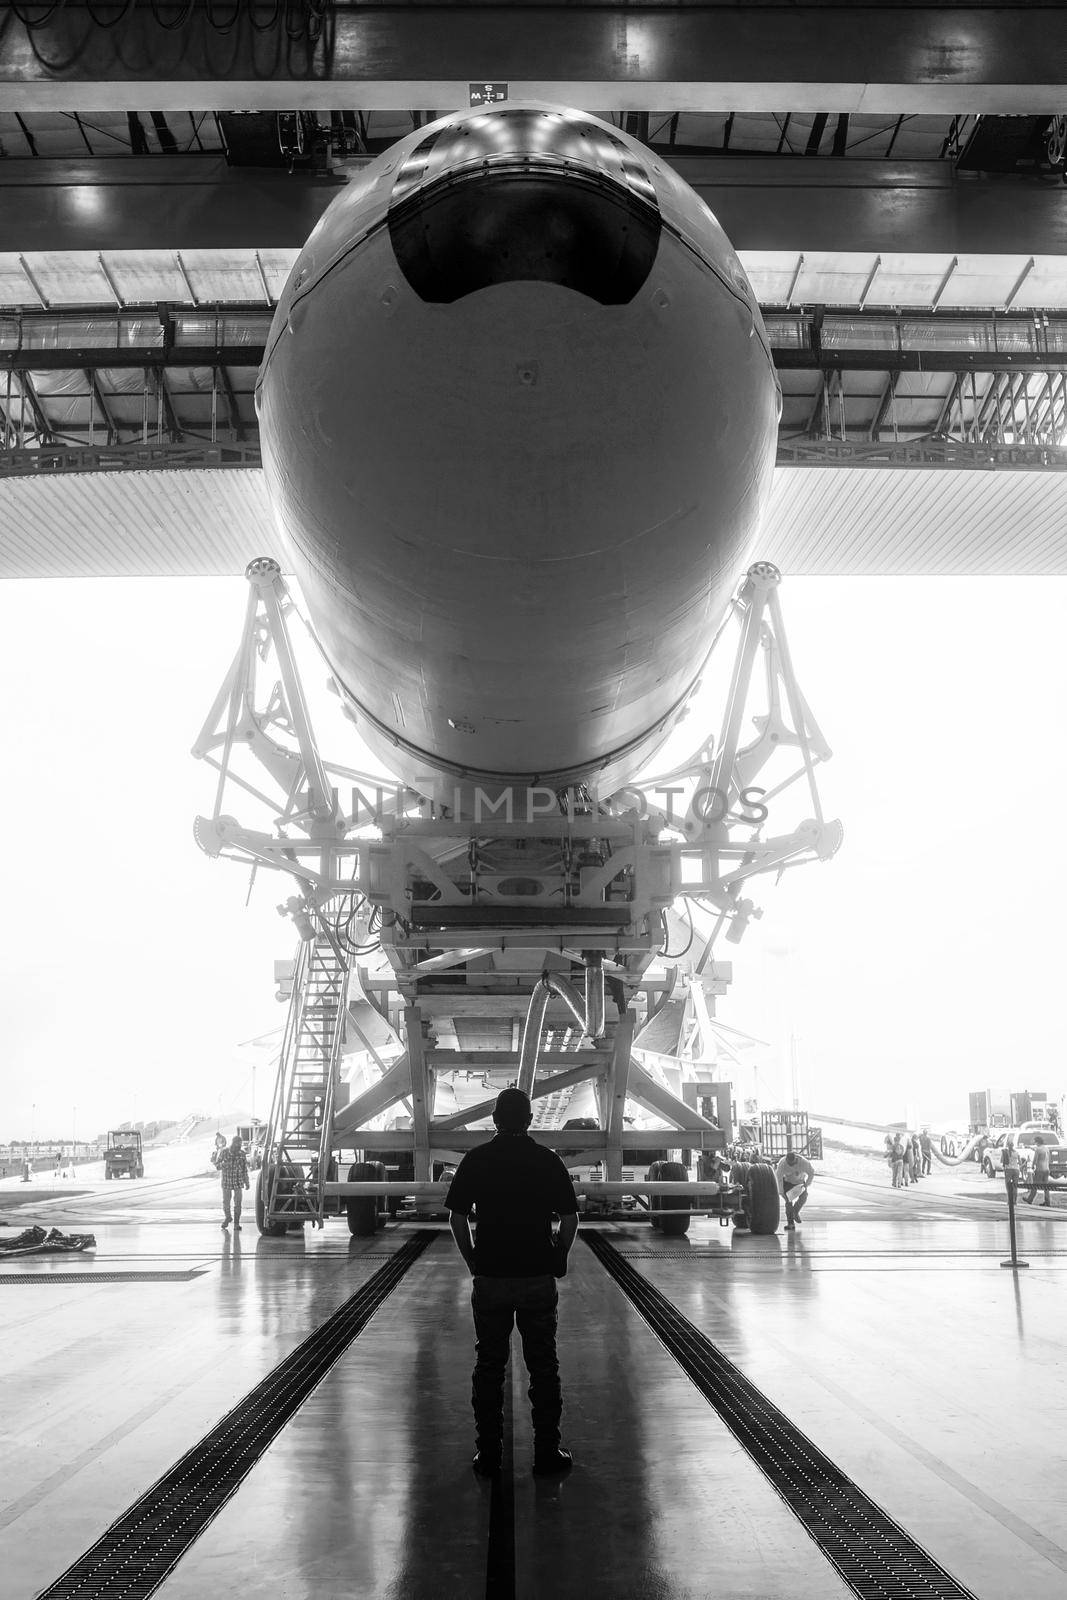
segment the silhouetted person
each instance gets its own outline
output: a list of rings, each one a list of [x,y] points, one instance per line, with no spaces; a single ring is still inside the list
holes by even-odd
[[[919,1142],[921,1153],[921,1172],[923,1176],[930,1175],[932,1168],[932,1152],[933,1148],[930,1133],[924,1129],[919,1136]]]
[[[1042,1137],[1038,1135],[1034,1138],[1033,1155],[1033,1163],[1030,1176],[1030,1187],[1025,1199],[1027,1203],[1033,1204],[1038,1188],[1042,1189],[1044,1195],[1043,1207],[1050,1207],[1050,1193],[1049,1189],[1050,1171],[1050,1153]]]
[[[556,1346],[558,1294],[555,1279],[566,1274],[566,1260],[578,1228],[577,1201],[571,1179],[560,1157],[528,1136],[532,1113],[529,1096],[517,1089],[506,1089],[498,1095],[493,1114],[497,1136],[465,1154],[445,1198],[453,1236],[473,1277],[472,1302],[476,1341],[476,1363],[471,1384],[477,1449],[473,1464],[476,1472],[489,1477],[501,1468],[504,1384],[513,1321],[517,1323],[530,1380],[529,1391],[534,1432],[534,1474],[565,1473],[572,1464],[572,1455],[559,1444],[562,1401]],[[558,1238],[553,1237],[552,1224],[556,1214],[560,1219]],[[472,1239],[470,1217],[475,1210],[476,1238]]]
[[[232,1203],[232,1219],[236,1231],[241,1231],[240,1219],[242,1203],[242,1191],[250,1187],[247,1162],[239,1135],[234,1135],[230,1144],[219,1157],[217,1163],[221,1182],[224,1216],[221,1226],[225,1230],[230,1224]]]

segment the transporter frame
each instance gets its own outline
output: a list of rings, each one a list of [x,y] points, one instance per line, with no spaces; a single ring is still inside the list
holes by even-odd
[[[296,612],[276,561],[264,557],[250,564],[248,606],[239,648],[192,752],[218,771],[213,814],[196,818],[195,837],[207,854],[289,874],[296,891],[280,908],[300,934],[255,1198],[257,1225],[268,1236],[344,1213],[354,1234],[368,1234],[405,1199],[423,1216],[441,1208],[449,1169],[487,1136],[495,1093],[511,1083],[527,1091],[535,1107],[533,1132],[574,1167],[597,1166],[598,1176],[576,1186],[583,1204],[636,1203],[665,1232],[683,1232],[696,1212],[766,1232],[778,1226],[778,1191],[768,1166],[726,1166],[730,1098],[713,1062],[725,1035],[713,1012],[732,970],[712,955],[719,936],[735,944],[758,909],[744,894],[749,878],[835,855],[843,830],[822,816],[814,769],[831,754],[795,682],[781,614],[778,570],[764,561],[749,568],[714,643],[717,649],[731,619],[739,630],[718,742],[706,736],[683,765],[603,799],[586,788],[487,791],[467,783],[449,806],[388,779],[325,761],[315,736],[289,627]],[[796,782],[806,786],[812,814],[789,832],[763,837],[770,804]],[[688,1062],[689,1081],[642,1048],[672,1011],[681,1013],[675,1060]],[[764,700],[749,743],[740,742],[753,677],[761,660]],[[266,826],[245,827],[223,807],[236,791],[266,814]],[[755,788],[765,765],[784,751],[794,753],[797,767],[768,790]],[[668,944],[682,903],[690,941],[675,955]],[[567,1117],[576,1095],[591,1096],[596,1119]],[[692,1181],[681,1158],[687,1150],[711,1176]]]

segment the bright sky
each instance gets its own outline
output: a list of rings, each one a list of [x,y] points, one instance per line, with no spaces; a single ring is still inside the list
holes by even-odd
[[[834,863],[807,867],[755,892],[767,915],[730,954],[736,980],[719,1018],[773,1042],[761,1066],[763,1104],[790,1102],[789,1070],[780,1045],[792,1027],[798,1039],[800,1105],[822,1113],[966,1122],[969,1088],[1064,1090],[1062,909],[1067,900],[1067,855],[1058,842],[1067,763],[1063,734],[1067,580],[800,580],[783,585],[786,621],[801,686],[836,755],[821,775],[826,814],[844,819],[846,843]],[[0,925],[0,1008],[5,1058],[0,1138],[90,1136],[121,1120],[250,1109],[254,1053],[238,1044],[280,1025],[284,1009],[273,1000],[273,961],[292,955],[290,929],[273,910],[291,887],[262,873],[246,910],[247,872],[201,855],[192,838],[193,816],[213,807],[213,773],[188,754],[239,640],[247,589],[243,580],[98,580],[0,584],[0,670],[6,689],[7,781],[1,796],[5,917]],[[265,1112],[270,1074],[258,1072],[255,1108]]]

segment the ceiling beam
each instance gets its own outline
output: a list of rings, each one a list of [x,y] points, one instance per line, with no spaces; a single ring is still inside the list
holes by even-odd
[[[958,180],[950,163],[826,157],[671,154],[666,146],[648,156],[673,168],[708,203],[738,250],[895,252],[905,240],[909,252],[954,255],[1002,253],[1007,239],[1018,256],[1067,255],[1067,207],[1062,186],[1006,177]],[[181,156],[17,158],[0,159],[0,252],[301,247],[328,205],[367,161],[353,160],[332,176],[226,166],[224,158],[211,154]]]
[[[204,110],[385,109],[467,106],[470,81],[508,81],[512,99],[524,97],[600,110],[778,111],[916,113],[1001,111],[1050,115],[1060,104],[1067,70],[1067,10],[1026,4],[830,6],[817,0],[773,7],[773,26],[765,3],[660,7],[579,1],[549,12],[540,4],[332,6],[328,26],[292,39],[285,32],[302,11],[265,12],[257,32],[245,10],[224,36],[210,26],[207,8],[194,7],[182,29],[163,29],[148,6],[110,7],[115,27],[98,28],[83,7],[63,6],[31,33],[11,15],[0,33],[0,98],[8,111]]]
[[[1050,314],[1042,349],[1026,348],[1024,341],[1034,335],[1034,316],[967,312],[974,329],[974,347],[968,352],[952,339],[937,343],[943,319],[915,307],[899,315],[813,307],[805,311],[763,306],[774,364],[782,374],[792,371],[901,373],[907,371],[964,373],[1061,371],[1067,363],[1067,313]],[[200,313],[223,316],[236,327],[244,318],[249,339],[230,345],[194,344],[172,338],[153,344],[130,344],[127,331],[112,309],[80,306],[12,312],[12,323],[33,326],[45,318],[56,333],[52,348],[41,348],[29,337],[24,345],[0,349],[0,371],[68,371],[76,369],[214,367],[255,371],[262,362],[271,313],[263,307],[203,305]],[[78,333],[88,311],[114,322],[115,343],[89,346],[63,343],[64,322]],[[857,332],[855,346],[830,346],[816,342],[815,325],[822,312],[829,327],[844,318]],[[172,304],[160,309],[179,330],[190,308]],[[884,336],[887,323],[896,329],[897,348],[888,345]],[[870,344],[859,343],[865,325],[870,329]],[[799,321],[805,344],[793,344]],[[780,330],[787,323],[789,340]]]

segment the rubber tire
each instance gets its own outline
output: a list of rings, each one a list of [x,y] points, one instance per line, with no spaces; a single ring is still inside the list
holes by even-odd
[[[355,1237],[371,1237],[378,1229],[378,1196],[349,1196],[346,1200],[346,1209],[349,1231]],[[354,1163],[349,1169],[347,1181],[372,1181],[381,1177],[379,1163]]]
[[[982,1165],[982,1172],[987,1177],[992,1179],[995,1175],[995,1170],[991,1162],[988,1158],[983,1158]]]
[[[110,1182],[114,1176],[111,1170],[105,1170],[105,1179]]]
[[[265,1216],[265,1194],[270,1170],[265,1166],[261,1169],[260,1178],[256,1185],[254,1206],[256,1223],[259,1232],[263,1237],[277,1238],[284,1237],[288,1226],[282,1221],[266,1221]]]
[[[687,1171],[680,1163],[667,1161],[656,1161],[649,1170],[649,1181],[685,1181],[688,1177]],[[661,1216],[652,1222],[667,1237],[680,1237],[688,1232],[691,1221],[690,1215],[669,1214]],[[672,1206],[691,1205],[690,1199],[654,1195],[650,1198],[652,1213],[661,1209],[665,1201],[670,1201]]]
[[[777,1233],[781,1214],[780,1197],[775,1173],[771,1167],[761,1164],[750,1167],[747,1186],[748,1208],[751,1230],[754,1235],[772,1235]]]

